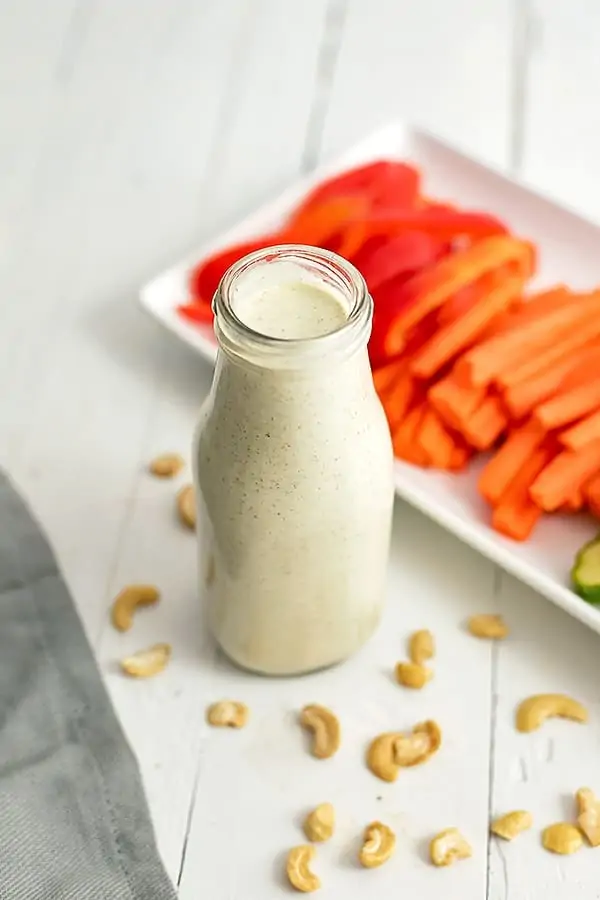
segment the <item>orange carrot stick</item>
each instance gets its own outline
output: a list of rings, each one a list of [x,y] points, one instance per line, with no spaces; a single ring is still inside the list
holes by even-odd
[[[600,519],[600,473],[591,478],[586,484],[584,488],[584,496],[590,511],[595,517]]]
[[[590,343],[589,336],[586,329],[574,329],[573,331],[558,338],[554,344],[538,353],[532,353],[529,358],[520,364],[508,369],[497,377],[496,381],[501,387],[506,388],[524,381],[535,376],[552,364],[568,358],[573,359],[574,351]]]
[[[424,416],[417,434],[416,439],[418,444],[433,466],[442,469],[448,469],[451,461],[456,444],[450,433],[444,426],[440,418],[433,408],[429,407]]]
[[[439,262],[414,276],[403,286],[406,300],[397,316],[392,322],[386,338],[386,352],[392,355],[404,346],[407,333],[427,315],[444,304],[447,299],[467,285],[500,266],[510,263],[514,266],[514,273],[525,278],[532,274],[534,267],[534,250],[532,245],[509,236],[503,235],[490,237],[442,258]]]
[[[404,370],[399,372],[395,380],[391,385],[388,392],[385,396],[383,402],[391,431],[400,424],[408,411],[411,404],[415,399],[416,392],[415,387],[415,383],[407,367]]]
[[[527,381],[516,384],[504,391],[503,399],[512,416],[519,419],[532,412],[534,408],[563,389],[571,388],[588,381],[591,374],[600,374],[600,345],[594,343],[588,348],[582,348],[578,354],[570,354],[565,358],[549,366]]]
[[[558,394],[541,404],[534,412],[534,419],[546,430],[554,429],[574,421],[595,411],[600,407],[600,376],[587,382]]]
[[[551,451],[545,447],[539,447],[519,471],[493,511],[492,516],[492,525],[494,529],[516,540],[523,541],[529,537],[542,514],[542,510],[533,501],[530,496],[530,487],[551,458]]]
[[[559,439],[560,443],[567,448],[575,451],[580,449],[594,440],[600,439],[600,409],[575,424],[560,434]]]
[[[506,428],[509,422],[508,416],[500,398],[493,396],[488,396],[470,418],[461,424],[459,430],[469,444],[478,450],[487,450],[492,446]]]
[[[406,360],[402,359],[395,359],[377,368],[373,372],[373,381],[377,392],[380,397],[387,392],[399,375],[408,370],[408,364]]]
[[[481,404],[485,397],[485,388],[472,388],[461,384],[451,373],[432,386],[427,393],[428,400],[447,425],[454,428],[470,417]]]
[[[533,423],[529,423],[511,432],[505,442],[489,461],[481,472],[478,483],[478,489],[481,495],[492,505],[498,504],[511,483],[528,460],[540,446],[544,438],[544,432]]]
[[[541,316],[561,307],[571,303],[574,295],[565,285],[558,285],[545,291],[524,298],[523,302],[517,310],[508,312],[497,320],[492,330],[495,334],[505,333],[515,328],[520,328],[525,324],[535,320]]]
[[[480,300],[456,320],[438,331],[432,337],[416,355],[412,361],[411,370],[415,376],[424,378],[433,376],[448,362],[459,353],[471,345],[484,331],[495,317],[504,311],[520,297],[524,282],[522,278],[514,276],[507,278],[497,286],[486,292],[486,285],[481,286],[484,292]]]
[[[542,471],[535,480],[530,489],[530,496],[536,504],[546,511],[553,511],[562,506],[573,493],[600,470],[600,439],[589,444],[579,451],[566,450],[558,454]]]
[[[448,469],[453,472],[458,472],[464,470],[473,452],[465,445],[460,445],[456,444],[454,448],[450,461],[448,465]]]
[[[586,501],[584,491],[582,486],[578,486],[572,493],[571,495],[567,497],[561,508],[566,512],[576,512],[582,509]]]
[[[558,339],[573,329],[583,329],[587,334],[588,342],[600,335],[600,291],[553,311],[547,315],[533,321],[518,329],[493,337],[477,345],[462,356],[456,364],[457,377],[473,385],[485,386],[511,368],[530,359],[531,355],[552,346]]]
[[[416,441],[417,433],[428,406],[424,402],[411,409],[403,420],[392,432],[392,441],[395,456],[417,465],[425,467],[429,465],[429,461]]]

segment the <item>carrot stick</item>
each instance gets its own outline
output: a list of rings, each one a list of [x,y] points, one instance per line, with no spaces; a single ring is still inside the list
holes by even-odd
[[[449,432],[444,426],[440,418],[433,408],[429,407],[426,412],[420,425],[416,439],[418,444],[433,466],[442,469],[448,469],[456,446],[455,442]]]
[[[530,496],[536,504],[546,511],[553,511],[563,505],[576,489],[583,486],[585,482],[600,470],[600,440],[592,442],[577,452],[568,450],[562,451],[545,467],[535,480],[530,489]]]
[[[471,456],[471,450],[465,445],[456,444],[454,448],[448,465],[448,469],[453,472],[458,472],[464,470]]]
[[[558,394],[540,405],[534,412],[534,418],[546,430],[554,429],[574,421],[595,411],[600,407],[600,376],[587,382]]]
[[[573,358],[573,351],[590,344],[589,335],[586,328],[576,329],[567,333],[546,349],[538,353],[532,353],[529,358],[520,364],[508,369],[497,377],[496,381],[500,386],[507,388],[520,382],[525,381],[541,372],[550,365],[563,359]]]
[[[558,438],[561,444],[567,448],[575,451],[580,449],[594,440],[600,439],[600,410],[598,410],[561,433]]]
[[[600,519],[600,473],[591,478],[586,484],[584,488],[584,496],[590,511],[595,517]]]
[[[395,380],[391,385],[383,403],[391,430],[401,423],[415,398],[416,393],[415,388],[415,383],[406,365],[404,370],[399,372]]]
[[[507,278],[502,283],[486,293],[486,286],[482,285],[483,297],[458,319],[437,331],[414,358],[411,367],[412,373],[418,377],[430,377],[437,373],[441,367],[474,342],[483,332],[494,318],[508,308],[520,295],[524,283],[522,278],[516,276]]]
[[[485,388],[471,388],[460,383],[450,374],[436,383],[428,390],[427,397],[433,407],[450,427],[455,427],[469,418],[483,401],[485,397]]]
[[[525,278],[532,274],[534,267],[534,250],[532,245],[509,236],[503,235],[490,237],[442,258],[438,263],[418,273],[406,282],[404,289],[406,300],[397,316],[392,322],[386,338],[386,350],[391,356],[404,346],[407,333],[427,315],[441,306],[455,293],[497,267],[510,263],[514,266],[514,273]]]
[[[565,285],[558,285],[545,291],[524,298],[522,305],[515,311],[508,312],[497,320],[492,330],[496,334],[505,333],[515,328],[520,328],[525,324],[537,319],[542,315],[571,303],[574,295]]]
[[[511,432],[505,442],[489,461],[481,472],[478,483],[478,489],[481,495],[492,505],[498,504],[509,486],[521,469],[540,446],[544,438],[544,432],[531,422]]]
[[[575,356],[570,354],[565,358],[547,367],[529,380],[514,385],[504,391],[503,396],[504,401],[512,416],[519,419],[532,412],[535,407],[556,394],[559,390],[576,386],[589,380],[590,369],[595,373],[600,373],[600,346],[592,343],[589,348],[583,348],[580,353]]]
[[[392,432],[392,441],[395,456],[417,465],[425,467],[429,465],[429,460],[416,442],[417,433],[427,408],[426,403],[421,403],[412,409]]]
[[[492,525],[494,529],[515,540],[524,541],[529,537],[542,514],[542,510],[534,502],[530,496],[530,487],[551,458],[551,449],[544,447],[539,447],[519,471],[493,511],[492,516]]]
[[[378,368],[373,371],[373,381],[377,392],[380,397],[386,393],[400,373],[407,371],[408,367],[407,361],[403,359],[395,359]]]
[[[576,512],[581,510],[585,504],[586,500],[582,486],[578,486],[566,499],[561,509],[566,512]]]
[[[495,396],[488,396],[470,418],[461,424],[459,431],[476,450],[487,450],[492,446],[506,428],[509,422],[508,416],[500,399]]]
[[[573,329],[584,330],[589,342],[600,335],[600,291],[566,306],[562,307],[525,325],[521,328],[493,337],[469,350],[458,361],[456,365],[457,377],[475,386],[486,386],[501,374],[513,367],[530,359],[531,355],[552,346],[558,339]]]

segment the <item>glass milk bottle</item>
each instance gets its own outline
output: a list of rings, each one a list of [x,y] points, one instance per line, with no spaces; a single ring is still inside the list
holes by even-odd
[[[200,415],[194,446],[200,561],[200,590],[207,607],[209,626],[225,654],[242,668],[271,675],[290,675],[318,669],[346,659],[368,639],[378,623],[384,597],[393,500],[393,456],[387,422],[373,385],[367,353],[372,317],[372,301],[363,278],[352,265],[329,251],[288,244],[258,251],[237,262],[225,275],[214,298],[215,328],[219,349],[212,389]]]

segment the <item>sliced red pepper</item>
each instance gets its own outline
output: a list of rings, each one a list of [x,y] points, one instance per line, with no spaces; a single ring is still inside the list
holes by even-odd
[[[496,235],[503,235],[507,233],[507,227],[494,216],[482,213],[457,212],[443,208],[439,209],[428,208],[419,210],[388,209],[374,212],[368,219],[369,234],[395,235],[409,231],[420,231],[446,241],[464,237],[475,239],[481,239]],[[352,224],[359,226],[358,222]]]
[[[261,236],[252,240],[234,245],[217,252],[200,263],[192,270],[189,280],[190,293],[193,299],[210,304],[216,291],[221,279],[230,266],[248,254],[268,246],[278,243],[278,235],[274,233]]]
[[[283,228],[278,237],[279,243],[297,243],[315,246],[324,246],[334,238],[339,235],[343,244],[348,222],[366,215],[368,208],[368,201],[360,196],[335,196],[302,210],[301,214],[294,215],[291,222]],[[353,245],[349,244],[350,251]]]
[[[290,220],[290,226],[294,225],[296,218],[302,216],[306,210],[334,197],[360,195],[371,198],[374,203],[390,206],[396,203],[399,207],[413,205],[418,197],[419,187],[419,173],[414,167],[402,162],[391,160],[378,160],[344,171],[325,180],[314,187],[300,204]]]
[[[194,302],[188,304],[177,306],[177,312],[181,317],[196,324],[208,324],[212,323],[213,317],[212,309],[210,304]]]
[[[370,257],[364,260],[361,271],[371,292],[375,292],[384,283],[402,275],[413,274],[424,267],[433,263],[439,259],[442,254],[444,245],[438,240],[423,232],[411,231],[390,239],[372,253]]]

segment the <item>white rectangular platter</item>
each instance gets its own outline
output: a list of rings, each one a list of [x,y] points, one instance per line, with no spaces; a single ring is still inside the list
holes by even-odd
[[[188,279],[190,267],[215,250],[277,226],[308,189],[326,175],[374,158],[401,158],[415,163],[423,172],[426,193],[470,207],[497,214],[519,235],[533,240],[540,250],[539,286],[561,281],[579,289],[600,284],[600,228],[521,184],[481,164],[432,137],[398,122],[368,137],[330,165],[295,183],[274,201],[266,205],[180,263],[152,280],[141,291],[141,305],[167,328],[206,359],[214,362],[216,347],[211,327],[194,326],[177,315],[176,306],[188,300]],[[408,464],[396,462],[396,488],[398,495],[580,620],[600,633],[600,611],[581,600],[569,588],[569,570],[576,550],[596,533],[594,523],[585,516],[552,516],[545,519],[529,541],[520,545],[497,534],[488,525],[489,516],[485,503],[477,496],[476,483],[481,462],[459,476],[418,469]]]

